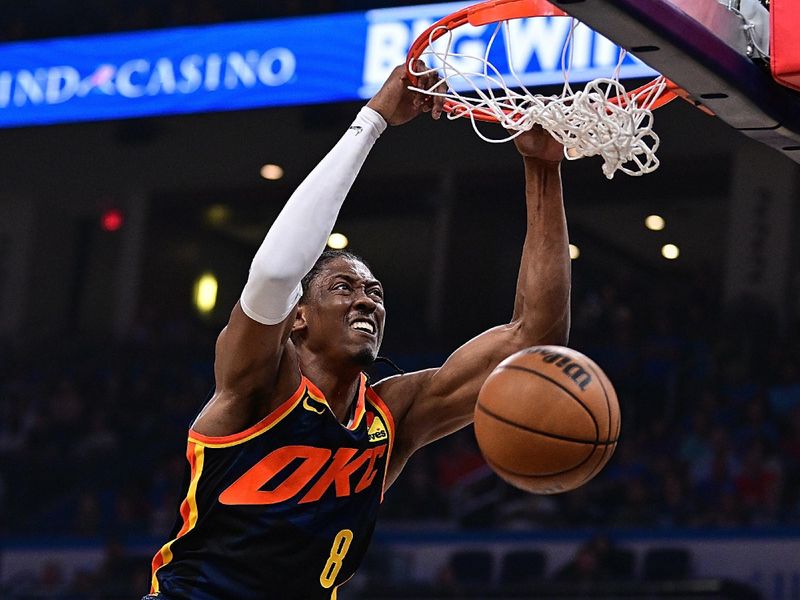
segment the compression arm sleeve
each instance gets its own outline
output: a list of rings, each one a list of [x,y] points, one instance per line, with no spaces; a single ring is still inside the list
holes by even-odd
[[[387,125],[379,113],[368,107],[363,107],[346,133],[294,192],[273,224],[253,260],[247,281],[240,300],[240,305],[247,316],[259,323],[273,325],[282,322],[289,314],[302,295],[301,280],[312,267],[324,249],[344,200],[372,147]]]

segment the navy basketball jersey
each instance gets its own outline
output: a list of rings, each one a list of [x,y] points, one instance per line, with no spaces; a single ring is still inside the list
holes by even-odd
[[[336,588],[351,577],[363,558],[373,531],[383,491],[394,435],[394,425],[389,410],[362,376],[351,420],[346,426],[337,420],[320,391],[304,376],[294,395],[256,425],[235,435],[209,438],[190,429],[187,450],[190,478],[171,539],[153,558],[151,594],[168,600],[335,599]]]

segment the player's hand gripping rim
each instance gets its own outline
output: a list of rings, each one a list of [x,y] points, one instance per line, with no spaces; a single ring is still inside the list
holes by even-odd
[[[412,91],[408,89],[411,83],[408,79],[405,65],[398,65],[392,72],[381,88],[369,102],[367,106],[377,111],[386,121],[390,125],[400,125],[410,121],[422,113],[430,113],[433,119],[439,120],[443,112],[444,98]],[[437,73],[432,71],[419,77],[416,86],[421,89],[433,89],[437,86],[444,85]],[[423,61],[417,59],[413,65],[415,72],[427,71],[427,67]]]
[[[553,136],[536,123],[531,129],[515,137],[514,142],[520,154],[525,158],[534,159],[550,163],[560,163],[564,157],[564,149],[563,145],[553,138]]]

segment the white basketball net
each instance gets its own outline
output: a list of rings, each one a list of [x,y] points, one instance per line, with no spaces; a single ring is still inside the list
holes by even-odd
[[[546,96],[529,92],[514,70],[508,20],[498,23],[486,47],[484,57],[452,52],[452,30],[435,40],[436,33],[445,27],[434,29],[430,34],[428,47],[420,58],[432,67],[417,73],[409,63],[409,72],[418,76],[437,71],[443,80],[429,89],[410,88],[416,91],[456,102],[459,106],[448,114],[449,119],[469,118],[477,135],[486,142],[499,143],[510,141],[536,124],[540,125],[564,146],[565,157],[570,160],[599,155],[605,160],[601,170],[610,180],[617,171],[636,176],[652,172],[660,165],[655,153],[659,145],[659,136],[652,130],[653,116],[650,108],[666,87],[665,77],[658,77],[653,85],[636,94],[628,93],[619,80],[620,67],[625,57],[624,49],[610,78],[599,78],[587,83],[582,90],[573,90],[569,82],[573,35],[577,23],[574,19],[562,55],[562,68],[565,80],[561,95]],[[511,86],[488,58],[497,36],[502,28],[511,79]],[[479,128],[477,114],[492,114],[503,127],[512,132],[502,137],[489,137]],[[455,88],[470,89],[467,93],[459,93]],[[466,69],[467,65],[476,65],[476,70]],[[616,97],[621,99],[617,102],[610,101]]]

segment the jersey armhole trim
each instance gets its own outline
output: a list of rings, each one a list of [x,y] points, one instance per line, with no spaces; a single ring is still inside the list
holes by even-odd
[[[182,537],[194,528],[199,517],[196,494],[199,480],[202,475],[204,463],[204,447],[200,444],[196,444],[190,441],[187,445],[186,457],[190,467],[190,481],[186,496],[180,506],[179,513],[182,519],[182,526],[175,538],[166,543],[153,558],[151,568],[152,572],[150,594],[158,594],[160,590],[160,582],[158,578],[158,571],[164,566],[170,563],[173,558],[172,546],[175,541]]]
[[[261,420],[252,426],[238,433],[225,436],[206,436],[192,429],[189,430],[189,440],[208,447],[227,447],[243,443],[265,432],[286,417],[301,400],[310,382],[303,375],[301,381],[292,396]]]

